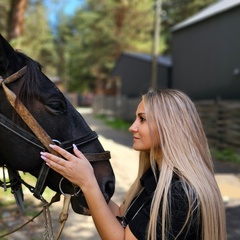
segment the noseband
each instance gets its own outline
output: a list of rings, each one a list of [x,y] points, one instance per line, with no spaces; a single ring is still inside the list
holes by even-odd
[[[8,77],[4,79],[1,79],[0,86],[2,86],[6,96],[9,102],[26,124],[32,131],[35,135],[35,136],[30,133],[19,126],[15,124],[0,113],[0,124],[20,137],[38,147],[43,151],[45,150],[44,147],[51,153],[55,155],[60,156],[59,154],[49,147],[49,144],[55,144],[55,143],[35,119],[29,111],[19,99],[16,105],[16,95],[5,85],[13,82],[21,77],[25,74],[27,70],[27,65],[17,72]],[[40,200],[44,201],[42,194],[44,189],[47,176],[49,171],[49,168],[44,161],[42,167],[39,174],[35,188],[30,189],[34,196]],[[72,148],[72,144],[74,143],[78,146],[92,141],[98,138],[97,134],[93,131],[87,135],[71,141],[67,141],[59,144],[64,149],[68,150]],[[110,160],[110,151],[105,151],[101,153],[84,153],[84,154],[90,162],[99,161]]]

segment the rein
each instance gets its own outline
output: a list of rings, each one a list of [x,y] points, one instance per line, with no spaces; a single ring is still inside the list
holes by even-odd
[[[2,86],[7,99],[11,105],[26,124],[32,131],[36,135],[34,136],[19,126],[16,125],[4,116],[5,115],[0,114],[0,125],[11,131],[23,139],[31,143],[42,150],[45,150],[44,147],[51,153],[57,156],[61,156],[59,154],[49,147],[49,144],[56,144],[39,124],[29,111],[19,99],[16,105],[17,98],[14,92],[11,91],[6,85],[13,82],[21,77],[25,74],[27,70],[27,65],[17,72],[8,77],[4,79],[0,79],[0,86]],[[26,183],[21,179],[17,178],[17,181],[27,186],[34,196],[44,202],[44,206],[43,211],[44,211],[46,224],[45,228],[50,229],[51,222],[50,219],[49,205],[46,201],[42,196],[45,186],[46,179],[50,168],[43,161],[42,167],[39,174],[35,188],[34,188]],[[84,144],[98,138],[97,133],[93,132],[86,136],[80,138],[73,141],[67,141],[59,144],[59,145],[67,150],[71,148],[73,142],[78,146],[79,145]],[[67,194],[62,194],[65,196],[63,210],[59,220],[61,226],[56,239],[59,238],[65,223],[67,219],[67,213],[70,201],[71,195]],[[110,151],[105,151],[101,153],[83,153],[90,162],[99,161],[110,160]],[[0,187],[7,187],[5,179],[4,178],[4,182],[0,181]],[[50,230],[51,239],[53,238]],[[8,187],[11,187],[11,183],[10,183]]]

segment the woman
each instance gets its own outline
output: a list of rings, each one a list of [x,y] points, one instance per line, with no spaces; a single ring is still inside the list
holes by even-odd
[[[180,91],[167,89],[146,93],[143,97],[137,108],[135,121],[129,129],[133,134],[133,148],[140,152],[138,176],[129,190],[123,204],[119,207],[112,201],[107,205],[102,195],[90,164],[81,152],[74,145],[74,152],[75,156],[55,145],[51,147],[63,156],[67,161],[48,153],[41,153],[42,157],[50,167],[80,187],[84,194],[97,229],[102,239],[124,239],[131,240],[136,239],[167,240],[171,239],[212,240],[226,240],[225,211],[220,192],[214,177],[213,166],[206,138],[199,117],[192,101]]]

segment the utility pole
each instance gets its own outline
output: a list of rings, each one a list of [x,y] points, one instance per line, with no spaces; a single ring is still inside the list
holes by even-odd
[[[162,4],[162,0],[156,0],[155,5],[155,9],[154,28],[153,44],[152,57],[152,65],[151,80],[151,84],[150,89],[153,90],[157,90],[158,67],[158,63],[159,45],[160,34],[161,16]]]

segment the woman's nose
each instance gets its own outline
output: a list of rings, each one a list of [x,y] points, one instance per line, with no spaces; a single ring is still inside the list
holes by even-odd
[[[132,133],[137,131],[137,126],[136,121],[129,127],[129,131],[132,132]]]

